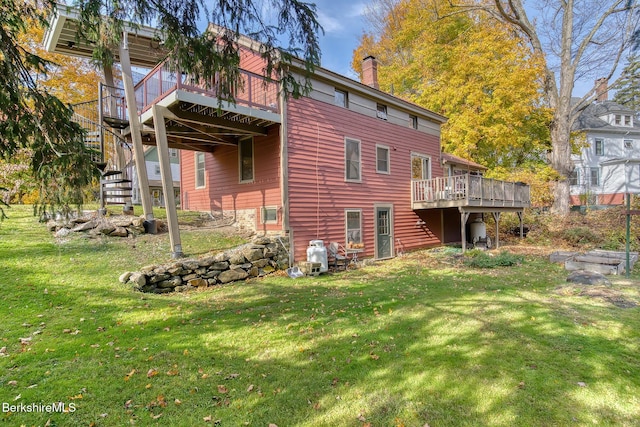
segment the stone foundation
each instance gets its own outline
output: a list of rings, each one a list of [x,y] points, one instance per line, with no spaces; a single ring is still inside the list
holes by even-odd
[[[120,276],[120,282],[131,284],[135,290],[152,293],[159,293],[180,292],[242,280],[252,277],[261,277],[280,269],[288,269],[289,255],[283,244],[289,246],[288,238],[270,237],[258,237],[253,242],[228,251],[195,259],[186,259],[163,265],[152,265],[144,267],[139,272],[126,272]]]

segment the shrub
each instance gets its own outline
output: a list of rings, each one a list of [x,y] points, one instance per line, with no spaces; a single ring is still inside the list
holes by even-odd
[[[576,227],[568,228],[560,233],[562,238],[567,242],[575,246],[579,245],[590,244],[594,244],[599,243],[600,239],[589,227],[581,226]]]
[[[503,251],[496,255],[491,254],[478,250],[472,250],[465,253],[464,264],[470,267],[479,268],[492,268],[506,266],[512,266],[521,264],[523,261],[523,257],[518,255]]]

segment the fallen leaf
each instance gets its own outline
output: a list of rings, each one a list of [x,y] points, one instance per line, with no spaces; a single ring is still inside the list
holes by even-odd
[[[202,373],[201,379],[205,379],[209,377],[209,374],[205,374],[207,373],[203,374]]]
[[[577,385],[579,385],[581,387],[586,387],[587,385],[586,383],[582,382],[578,382]]]
[[[130,408],[132,405],[132,399],[130,399],[126,401],[124,407],[126,408]]]
[[[145,386],[146,389],[150,389],[152,386],[150,383]]]
[[[203,421],[206,422],[211,422],[212,418],[211,416],[206,416],[208,417],[203,417]]]
[[[217,388],[219,393],[224,394],[228,393],[228,389],[223,385],[218,385]]]
[[[378,360],[379,358],[379,356],[374,353],[370,353],[371,358],[374,360]]]
[[[177,405],[181,405],[182,403],[177,397],[174,401],[175,404]]]
[[[18,384],[16,380],[10,380],[12,381],[8,381],[7,384],[11,386],[17,386],[17,384]]]
[[[233,374],[229,374],[226,378],[225,376],[225,380],[234,379],[238,378],[239,376],[239,374],[235,373],[231,373]]]
[[[154,415],[153,414],[151,418],[154,419],[158,419],[163,415],[161,412],[160,414]]]
[[[247,392],[252,392],[254,389],[254,385],[252,384],[247,388]]]
[[[152,368],[150,369],[149,369],[147,373],[147,377],[150,378],[155,376],[158,375],[158,371]]]
[[[172,369],[166,372],[168,373],[165,373],[169,376],[174,376],[179,375],[179,371],[176,369]]]
[[[126,376],[125,374],[124,380],[127,381],[129,380],[131,376],[132,376],[136,373],[136,369],[132,369]]]

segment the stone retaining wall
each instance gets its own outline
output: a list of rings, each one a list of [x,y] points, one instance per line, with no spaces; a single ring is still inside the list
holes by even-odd
[[[120,276],[120,282],[130,284],[137,290],[143,292],[158,293],[181,292],[196,288],[212,286],[246,279],[250,277],[260,277],[281,269],[286,269],[289,265],[289,254],[283,245],[289,246],[288,238],[270,237],[258,237],[253,242],[225,252],[196,259],[185,259],[162,265],[152,265],[144,267],[139,272],[126,272]]]

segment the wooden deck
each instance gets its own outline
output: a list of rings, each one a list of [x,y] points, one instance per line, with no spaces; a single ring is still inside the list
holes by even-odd
[[[136,98],[138,110],[142,113],[169,94],[175,91],[183,91],[198,94],[217,99],[219,83],[216,79],[210,82],[197,81],[187,74],[170,70],[166,62],[159,64],[141,81],[135,87]],[[240,69],[241,81],[235,89],[235,104],[249,108],[279,113],[279,83],[274,80],[268,80],[264,77],[246,70]]]
[[[489,179],[479,176],[466,174],[457,176],[433,178],[434,179],[412,181],[412,210],[429,209],[438,209],[455,207],[462,208],[476,208],[489,211],[520,211],[524,208],[530,207],[530,187],[526,184]]]

